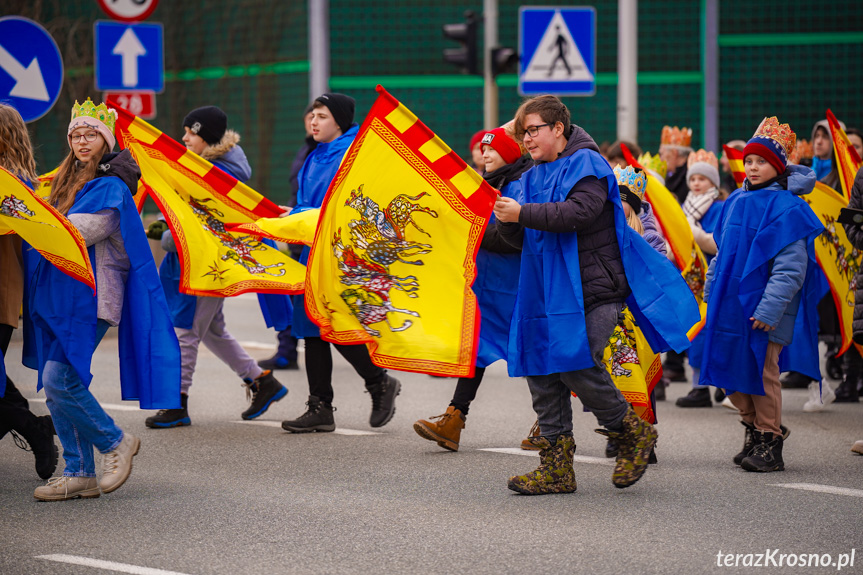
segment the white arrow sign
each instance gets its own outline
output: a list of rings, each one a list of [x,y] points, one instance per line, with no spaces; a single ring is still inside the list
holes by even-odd
[[[12,96],[40,101],[49,101],[50,99],[47,89],[38,61],[35,57],[26,68],[22,65],[6,50],[0,44],[0,67],[17,82],[8,95]]]
[[[130,26],[122,35],[112,52],[113,54],[122,56],[122,83],[124,87],[133,88],[138,85],[138,57],[145,55],[146,50]]]

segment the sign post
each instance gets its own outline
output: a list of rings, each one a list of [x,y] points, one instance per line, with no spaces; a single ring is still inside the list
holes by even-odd
[[[591,96],[595,94],[596,52],[596,10],[591,7],[521,7],[519,17],[519,51],[521,58],[519,72],[519,94],[532,95],[548,93],[564,96]]]

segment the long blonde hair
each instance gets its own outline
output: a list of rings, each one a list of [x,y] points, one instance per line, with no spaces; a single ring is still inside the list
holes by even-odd
[[[74,203],[77,193],[89,182],[95,178],[99,163],[99,159],[108,151],[108,145],[103,141],[102,149],[91,156],[91,160],[85,163],[79,162],[71,149],[59,167],[51,187],[51,192],[48,202],[58,210],[61,214],[66,215]]]
[[[0,165],[25,182],[35,186],[38,180],[31,142],[27,128],[21,116],[16,109],[8,105],[0,103]]]
[[[629,216],[627,218],[627,222],[630,227],[642,236],[643,236],[645,231],[640,217],[636,214],[634,210],[630,210]]]

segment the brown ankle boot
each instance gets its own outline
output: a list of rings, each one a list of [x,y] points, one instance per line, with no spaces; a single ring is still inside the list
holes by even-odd
[[[420,420],[414,423],[414,429],[420,436],[429,440],[437,442],[439,446],[452,451],[458,451],[461,430],[465,427],[465,417],[459,410],[452,406],[449,406],[444,414],[436,416],[430,418],[430,421],[424,420]]]

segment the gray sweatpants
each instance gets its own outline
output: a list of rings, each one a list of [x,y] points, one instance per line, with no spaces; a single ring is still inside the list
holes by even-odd
[[[195,314],[191,329],[175,328],[181,351],[181,392],[187,395],[191,385],[197,361],[198,347],[202,343],[239,376],[244,379],[255,379],[264,372],[231,335],[226,329],[223,311],[224,297],[197,297]]]

